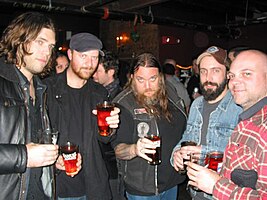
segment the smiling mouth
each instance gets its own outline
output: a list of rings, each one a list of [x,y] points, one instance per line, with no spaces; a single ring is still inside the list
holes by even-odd
[[[47,63],[47,60],[43,59],[37,59],[38,61],[43,63]]]

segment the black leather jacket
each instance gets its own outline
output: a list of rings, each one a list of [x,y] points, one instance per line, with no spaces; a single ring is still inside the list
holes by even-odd
[[[83,96],[84,101],[83,108],[85,117],[78,119],[83,121],[82,133],[83,140],[83,144],[79,144],[80,148],[79,150],[82,155],[82,161],[83,159],[82,167],[84,171],[85,190],[87,198],[91,200],[107,200],[111,199],[110,189],[109,188],[108,175],[105,163],[102,157],[99,141],[106,143],[109,141],[110,137],[100,137],[98,133],[96,118],[91,112],[92,110],[96,108],[96,104],[103,101],[103,99],[107,97],[107,92],[103,86],[89,79],[84,87],[86,87]],[[68,135],[77,133],[70,132],[68,125],[71,119],[72,112],[71,114],[70,107],[75,105],[72,105],[69,99],[68,88],[66,75],[67,69],[63,73],[50,77],[44,81],[47,86],[48,99],[47,99],[50,121],[51,119],[51,126],[60,132],[59,141],[59,145],[64,140],[68,139]],[[57,184],[61,184],[63,173],[59,173],[57,177]]]
[[[28,89],[21,86],[21,82],[17,73],[14,65],[6,64],[2,57],[0,60],[0,186],[1,190],[0,199],[7,199],[11,200],[26,199],[29,174],[29,169],[27,169],[27,152],[25,144],[27,144],[30,137],[29,120],[26,100],[29,96]],[[40,79],[38,86],[44,86],[40,84]],[[45,88],[42,90],[38,90],[43,92]]]

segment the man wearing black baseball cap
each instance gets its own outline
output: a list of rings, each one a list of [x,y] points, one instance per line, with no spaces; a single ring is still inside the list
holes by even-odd
[[[46,82],[48,86],[48,104],[50,117],[52,126],[58,130],[60,134],[59,141],[59,146],[69,141],[78,144],[82,160],[82,168],[76,176],[70,178],[66,173],[62,172],[57,175],[57,199],[62,200],[67,198],[83,200],[110,200],[111,196],[108,179],[108,175],[105,163],[103,159],[99,145],[99,141],[107,143],[110,138],[98,135],[96,116],[91,112],[96,108],[96,104],[107,98],[107,91],[103,86],[90,79],[97,67],[99,59],[99,54],[104,55],[102,48],[102,42],[95,36],[89,33],[79,33],[71,37],[68,53],[70,64],[69,68],[62,73],[48,79]],[[115,108],[107,119],[108,124],[112,128],[117,128],[119,122],[118,117],[119,109]],[[58,168],[65,170],[63,161],[61,155],[56,164]]]

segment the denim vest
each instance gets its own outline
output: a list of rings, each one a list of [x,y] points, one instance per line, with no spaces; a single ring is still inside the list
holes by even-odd
[[[229,90],[216,109],[210,114],[208,128],[207,126],[206,145],[202,145],[202,152],[206,153],[213,150],[216,150],[224,152],[225,148],[232,133],[238,122],[239,115],[242,111],[241,107],[235,104],[233,97]],[[190,111],[187,122],[187,126],[182,138],[173,150],[170,162],[173,166],[173,154],[176,150],[180,148],[181,142],[186,141],[196,141],[200,146],[201,138],[201,130],[203,122],[202,112],[203,110],[204,100],[203,95],[194,101],[191,106]]]

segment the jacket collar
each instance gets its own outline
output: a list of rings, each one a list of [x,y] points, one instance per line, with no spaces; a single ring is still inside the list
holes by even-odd
[[[228,105],[229,107],[232,101],[233,101],[233,97],[230,91],[228,90],[226,94],[221,101],[218,106],[218,109],[220,109],[225,112],[227,111]],[[205,101],[203,96],[201,96],[197,104],[196,105],[196,106],[200,111],[203,107],[203,101]]]
[[[67,84],[67,70],[65,70],[65,71],[59,74],[57,74],[51,79],[54,79],[53,84],[53,88],[54,86],[57,95],[62,96],[62,95],[67,93],[68,92],[67,89],[68,85]],[[104,86],[100,85],[101,84],[94,82],[90,77],[87,81],[87,83],[82,87],[89,87],[90,89],[90,93],[98,95],[99,93],[101,91],[102,94],[102,95],[107,96],[107,92],[105,88],[103,91]],[[100,90],[99,91],[100,87],[102,89]],[[102,92],[104,91],[106,91],[103,93]]]
[[[28,81],[26,78],[19,70],[14,64],[9,64],[5,63],[5,61],[4,57],[1,57],[0,60],[0,76],[1,76],[6,79],[13,82],[20,83],[21,86],[26,86],[27,83],[28,85]],[[35,76],[33,77],[36,84],[36,91],[39,92],[40,90],[41,94],[45,91],[46,87],[41,81],[37,75],[33,75]]]
[[[4,57],[1,57],[0,60],[0,76],[12,82],[16,82],[19,83],[19,79],[15,71],[16,70],[16,66],[13,64],[7,64],[5,61]]]

